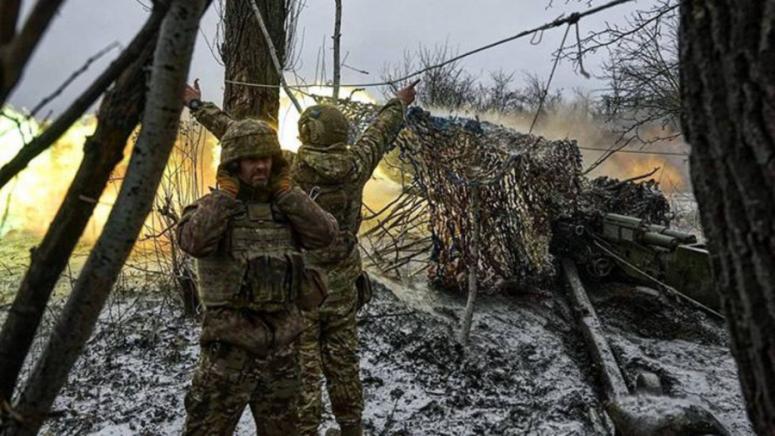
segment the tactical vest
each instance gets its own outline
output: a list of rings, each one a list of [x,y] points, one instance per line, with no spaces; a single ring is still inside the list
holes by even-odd
[[[299,291],[303,265],[298,244],[290,225],[278,212],[273,212],[270,203],[245,203],[243,212],[232,219],[222,244],[214,255],[197,259],[198,287],[201,301],[206,306],[219,306],[246,307],[263,311],[270,311],[282,309],[295,299]]]

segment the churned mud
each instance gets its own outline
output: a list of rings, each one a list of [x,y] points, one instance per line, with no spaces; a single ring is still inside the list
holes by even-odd
[[[457,343],[458,318],[465,304],[464,297],[428,289],[422,283],[401,285],[380,279],[373,303],[359,315],[362,370],[366,402],[364,418],[367,434],[386,435],[510,434],[565,435],[611,434],[611,428],[598,393],[595,370],[588,357],[560,285],[556,291],[532,290],[497,296],[480,296],[468,348]],[[176,304],[153,292],[140,296],[116,295],[103,313],[96,332],[57,402],[44,434],[171,434],[179,434],[184,420],[183,400],[198,353],[196,321],[182,318]],[[723,324],[644,289],[612,284],[590,286],[589,291],[629,385],[634,389],[636,376],[644,370],[657,375],[665,395],[696,402],[712,412],[733,434],[751,434]],[[249,411],[243,415],[237,434],[255,434]],[[326,412],[321,432],[335,426],[332,415]]]

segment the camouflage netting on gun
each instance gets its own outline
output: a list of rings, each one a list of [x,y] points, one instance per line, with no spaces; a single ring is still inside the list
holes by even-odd
[[[551,141],[495,125],[474,120],[434,117],[418,108],[407,114],[407,128],[404,138],[398,138],[403,157],[412,163],[416,179],[430,204],[431,222],[434,244],[430,274],[434,281],[447,288],[466,289],[466,273],[475,260],[470,250],[475,243],[479,251],[477,280],[483,289],[496,290],[505,284],[528,285],[542,282],[554,275],[554,262],[549,252],[552,219],[574,212],[581,184],[581,156],[574,141]],[[473,214],[472,189],[479,189],[478,217]],[[473,241],[472,225],[475,219],[479,228],[479,241]]]
[[[581,185],[581,156],[574,141],[551,141],[488,123],[469,119],[436,117],[416,107],[408,111],[406,127],[396,141],[402,160],[409,163],[413,171],[415,188],[427,201],[432,243],[431,263],[429,270],[432,281],[447,288],[466,289],[467,273],[472,262],[472,220],[476,218],[480,229],[477,277],[480,288],[494,290],[506,283],[526,284],[544,281],[554,275],[553,259],[549,252],[552,219],[574,212]],[[340,107],[359,133],[377,113],[378,106],[352,102],[340,102]],[[479,217],[472,217],[471,193],[476,185],[480,189]]]
[[[625,215],[629,215],[644,219],[654,224],[669,225],[671,217],[670,205],[659,187],[659,183],[652,179],[639,183],[632,181],[622,181],[604,176],[593,179],[585,188],[583,196],[580,202],[580,209],[588,215],[612,212]]]
[[[414,177],[411,192],[419,193],[428,203],[420,205],[403,199],[397,203],[427,208],[427,215],[412,214],[410,210],[388,216],[387,220],[402,224],[402,230],[391,232],[383,221],[377,230],[369,230],[369,236],[388,241],[366,254],[384,271],[395,271],[395,267],[407,263],[403,248],[417,246],[417,242],[403,242],[410,234],[404,229],[422,227],[406,223],[405,215],[415,220],[429,220],[431,249],[429,275],[433,282],[446,288],[465,290],[467,286],[467,273],[474,262],[472,254],[473,237],[472,224],[475,219],[480,229],[477,279],[480,289],[495,291],[505,286],[527,286],[545,283],[555,275],[555,264],[549,250],[552,237],[552,225],[556,220],[595,210],[624,213],[645,217],[656,210],[654,218],[664,217],[659,201],[665,199],[653,186],[618,182],[603,178],[590,182],[581,175],[581,154],[574,140],[553,141],[489,123],[465,118],[437,117],[416,107],[408,111],[405,128],[395,142],[400,150],[400,159],[411,167]],[[353,124],[353,141],[377,113],[380,106],[341,100],[338,105]],[[472,189],[479,189],[479,214],[473,217]],[[395,257],[386,255],[385,245],[396,251]],[[384,266],[383,259],[395,259],[392,265]],[[319,98],[320,102],[333,103],[329,98]]]

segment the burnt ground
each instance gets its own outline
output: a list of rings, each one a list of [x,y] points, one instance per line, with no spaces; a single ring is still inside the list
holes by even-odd
[[[562,293],[537,290],[501,296],[483,296],[479,299],[469,347],[465,350],[455,340],[459,314],[465,304],[464,297],[430,290],[420,284],[402,286],[381,279],[373,302],[360,317],[362,368],[366,401],[365,423],[368,434],[414,435],[483,434],[585,435],[610,433],[596,389],[595,374]],[[198,354],[196,321],[181,318],[178,306],[158,292],[116,294],[102,315],[99,326],[55,406],[53,417],[44,431],[48,434],[179,434],[184,417],[182,402]],[[636,373],[645,369],[658,375],[667,395],[694,400],[713,412],[734,434],[753,434],[748,425],[723,325],[689,309],[662,299],[651,290],[633,291],[633,286],[595,285],[589,289],[629,383],[633,386]],[[250,414],[245,412],[237,433],[243,435],[254,434]],[[326,413],[324,428],[334,426],[332,416]]]

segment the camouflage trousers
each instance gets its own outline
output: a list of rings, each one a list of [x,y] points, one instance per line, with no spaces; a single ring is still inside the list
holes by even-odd
[[[226,435],[233,434],[246,405],[250,406],[258,434],[290,436],[298,434],[298,416],[297,405],[301,389],[297,345],[293,344],[276,352],[265,359],[259,359],[236,346],[220,343],[215,346],[203,347],[190,389],[185,398],[186,417],[184,435]]]
[[[360,428],[362,411],[364,406],[362,386],[360,376],[356,322],[356,293],[354,283],[349,290],[333,289],[331,293],[318,311],[305,314],[308,324],[301,337],[299,353],[302,373],[302,395],[299,406],[300,432],[304,435],[317,435],[322,413],[321,388],[321,376],[325,375],[327,388],[336,420],[342,429],[349,428]]]

